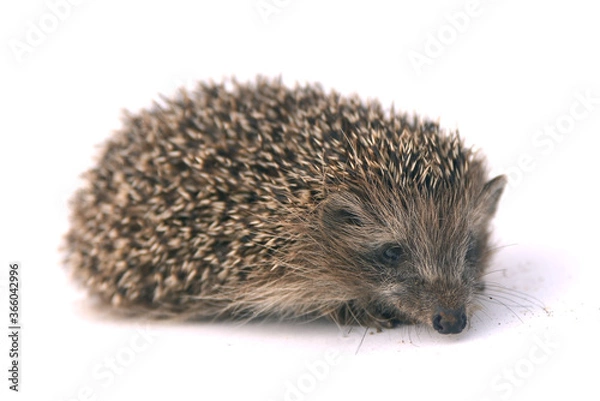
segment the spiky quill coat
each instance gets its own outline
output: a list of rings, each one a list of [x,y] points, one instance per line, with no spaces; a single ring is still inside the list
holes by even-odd
[[[348,257],[348,248],[368,250],[378,246],[380,233],[361,223],[342,230],[335,226],[337,220],[355,220],[361,212],[349,213],[337,208],[327,215],[327,205],[352,203],[355,197],[372,211],[371,218],[385,225],[396,216],[388,194],[393,193],[402,208],[418,208],[411,198],[433,203],[441,189],[457,202],[468,201],[463,194],[480,193],[486,180],[483,160],[466,147],[455,133],[442,133],[437,123],[387,111],[376,101],[364,102],[357,97],[324,91],[318,84],[288,88],[279,81],[260,78],[253,82],[202,83],[193,91],[181,90],[178,95],[137,114],[126,114],[123,126],[104,146],[96,166],[85,174],[85,185],[73,198],[72,226],[66,237],[67,265],[73,276],[98,298],[117,307],[202,317],[275,315],[280,316],[329,316],[339,321],[356,321],[370,324],[387,320],[386,314],[372,310],[374,270],[362,269],[359,262]],[[483,250],[480,256],[483,266],[487,256]]]

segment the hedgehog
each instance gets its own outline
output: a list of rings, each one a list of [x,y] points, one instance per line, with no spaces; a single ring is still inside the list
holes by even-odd
[[[65,264],[71,277],[110,310],[142,311],[161,316],[182,316],[189,319],[328,318],[341,325],[359,325],[381,329],[404,324],[423,324],[442,334],[462,333],[476,308],[485,286],[483,278],[492,256],[490,223],[506,183],[505,175],[489,179],[485,160],[480,152],[466,146],[457,131],[448,131],[429,119],[385,109],[378,100],[363,101],[357,94],[346,96],[317,84],[285,86],[280,78],[259,77],[244,83],[233,78],[217,82],[199,82],[194,89],[182,89],[137,113],[124,112],[123,124],[103,146],[95,166],[84,174],[84,184],[71,199],[71,225],[65,237]]]

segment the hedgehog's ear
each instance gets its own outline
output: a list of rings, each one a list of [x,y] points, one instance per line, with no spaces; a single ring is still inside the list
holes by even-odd
[[[329,195],[323,202],[320,209],[320,214],[321,220],[324,226],[330,229],[338,229],[344,226],[364,226],[364,213],[360,205],[360,202],[354,194],[339,192]]]
[[[489,217],[493,216],[495,214],[499,200],[503,192],[507,182],[506,176],[500,175],[487,182],[484,186],[478,200],[479,206],[485,215]]]

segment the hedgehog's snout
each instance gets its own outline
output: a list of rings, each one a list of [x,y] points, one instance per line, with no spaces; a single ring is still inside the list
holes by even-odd
[[[432,327],[438,332],[442,334],[457,334],[463,331],[467,323],[467,317],[464,306],[458,309],[450,309],[438,307],[435,312],[432,318]]]

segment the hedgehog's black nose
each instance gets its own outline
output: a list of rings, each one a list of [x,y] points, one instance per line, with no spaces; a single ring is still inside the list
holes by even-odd
[[[467,322],[467,318],[464,307],[456,310],[442,308],[438,308],[432,319],[433,328],[441,334],[453,334],[460,333],[466,326]]]

